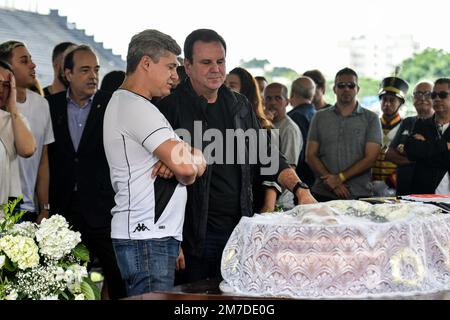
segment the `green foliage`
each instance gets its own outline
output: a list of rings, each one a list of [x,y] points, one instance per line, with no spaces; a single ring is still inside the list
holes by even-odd
[[[416,54],[402,62],[402,70],[400,76],[408,82],[412,87],[419,81],[425,79],[434,80],[441,77],[448,77],[450,70],[450,54],[440,49],[428,48],[420,53]]]
[[[90,262],[89,252],[87,248],[83,243],[79,243],[72,251],[73,255],[77,258],[84,262]]]
[[[266,59],[261,60],[254,58],[252,60],[248,61],[241,60],[240,63],[240,65],[244,68],[259,68],[264,69],[266,65],[270,64],[270,62]]]
[[[0,224],[0,233],[9,229],[25,214],[25,211],[23,210],[19,212],[15,212],[14,210],[18,203],[21,201],[22,197],[17,197],[14,201],[10,201],[0,207],[0,210],[2,210],[4,214],[4,219]]]
[[[92,281],[87,277],[86,276],[81,284],[81,290],[84,295],[86,300],[99,300],[100,298],[100,291],[93,281]]]

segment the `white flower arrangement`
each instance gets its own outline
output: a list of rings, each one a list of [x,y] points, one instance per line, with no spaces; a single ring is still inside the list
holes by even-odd
[[[48,219],[43,219],[40,225],[28,222],[15,224],[23,213],[13,213],[14,208],[18,201],[14,201],[3,207],[4,216],[0,224],[0,300],[15,300],[22,299],[45,300],[94,300],[99,299],[100,295],[98,288],[89,278],[86,266],[89,261],[89,253],[87,249],[81,242],[81,236],[79,232],[72,231],[64,217],[55,215]]]

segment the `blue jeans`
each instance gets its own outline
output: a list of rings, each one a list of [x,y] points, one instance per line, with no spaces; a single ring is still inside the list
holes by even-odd
[[[165,237],[167,238],[142,240],[112,239],[114,249],[118,265],[127,290],[127,296],[132,296],[155,291],[167,291],[173,288],[174,284],[175,268],[180,246],[180,242],[172,237]]]

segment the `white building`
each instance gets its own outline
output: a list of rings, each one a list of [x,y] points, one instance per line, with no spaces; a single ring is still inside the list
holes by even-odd
[[[420,44],[414,40],[412,35],[385,35],[378,34],[374,35],[364,35],[352,38],[351,40],[341,43],[341,48],[347,48],[349,57],[349,66],[355,70],[360,77],[367,77],[375,79],[381,79],[388,76],[393,75],[396,66],[400,64],[404,60],[410,57],[415,53],[420,52]]]

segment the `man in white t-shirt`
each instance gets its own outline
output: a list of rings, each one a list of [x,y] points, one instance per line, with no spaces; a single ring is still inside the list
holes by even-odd
[[[155,30],[146,30],[133,37],[129,45],[127,60],[127,76],[121,88],[114,93],[108,105],[104,119],[104,147],[110,169],[112,185],[116,194],[115,199],[116,205],[112,210],[111,234],[119,268],[126,284],[128,296],[154,291],[168,290],[173,286],[176,260],[178,256],[181,241],[187,195],[185,186],[193,183],[197,177],[203,174],[206,164],[202,154],[180,140],[164,117],[150,101],[154,97],[169,95],[172,86],[178,77],[176,72],[177,56],[182,52],[177,43],[169,36]]]
[[[33,91],[27,89],[34,85],[35,81],[35,65],[27,48],[22,42],[11,40],[0,45],[0,56],[4,57],[11,65],[16,78],[17,96],[17,108],[27,119],[36,141],[36,151],[32,157],[27,158],[19,157],[19,167],[23,200],[20,208],[26,212],[22,219],[26,221],[39,222],[44,218],[48,218],[50,206],[48,197],[49,183],[49,173],[47,145],[54,141],[52,126],[50,116],[48,103],[46,99]],[[37,198],[38,206],[35,202],[35,193]]]

